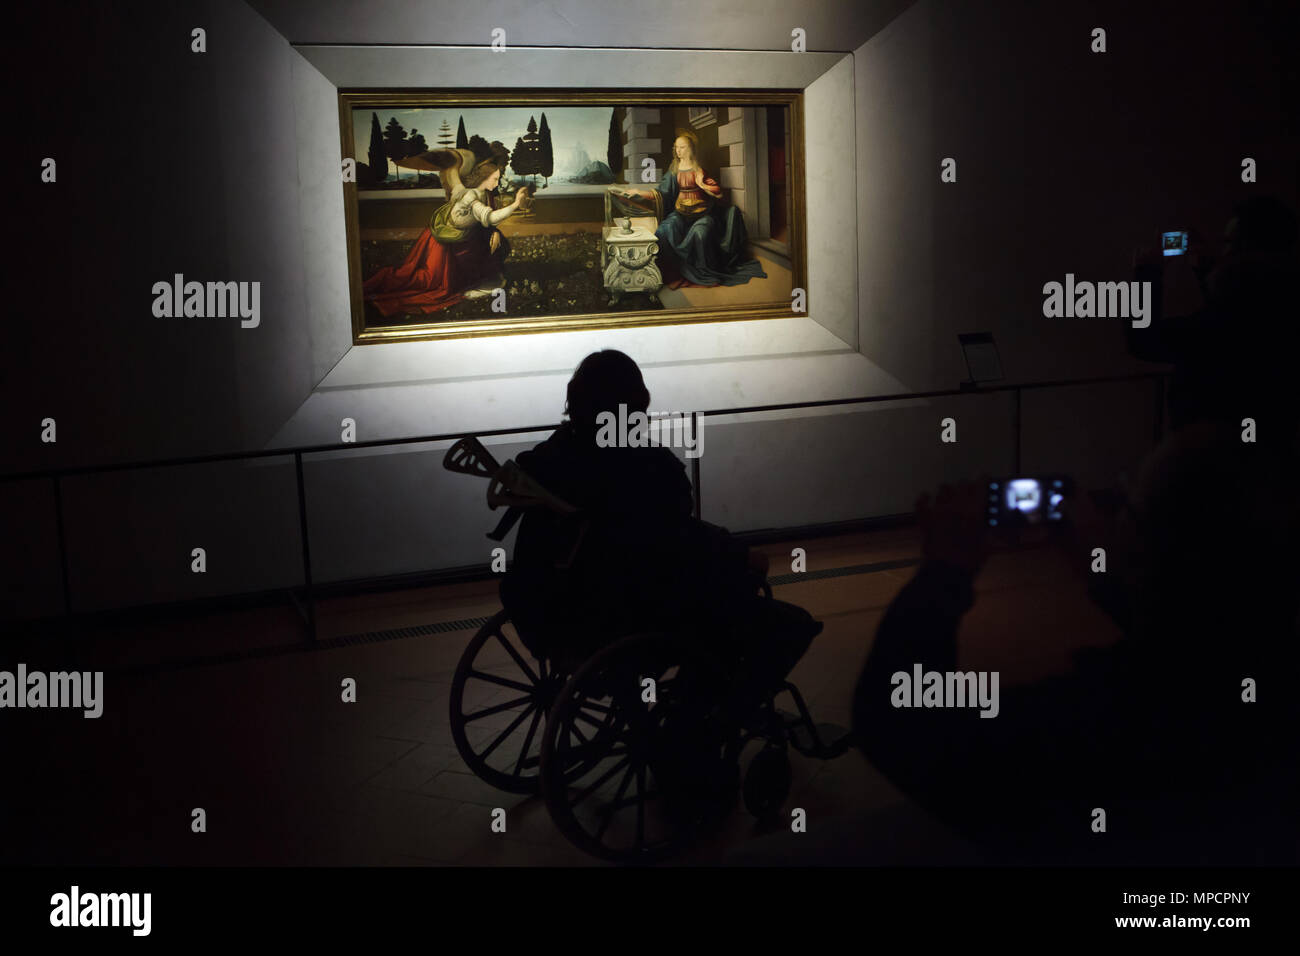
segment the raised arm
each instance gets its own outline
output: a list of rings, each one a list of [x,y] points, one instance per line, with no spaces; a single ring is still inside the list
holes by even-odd
[[[471,217],[485,227],[489,228],[507,219],[519,210],[527,195],[527,187],[522,187],[517,191],[514,201],[503,208],[494,210],[475,193],[467,192],[462,201],[466,202],[466,210]]]

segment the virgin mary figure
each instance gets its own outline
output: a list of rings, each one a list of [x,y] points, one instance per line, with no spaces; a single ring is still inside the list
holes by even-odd
[[[448,200],[437,209],[401,266],[382,268],[363,282],[363,296],[385,317],[400,313],[431,313],[446,309],[466,299],[466,293],[493,275],[509,252],[509,243],[496,226],[527,205],[530,189],[522,186],[511,203],[496,209],[495,193],[509,153],[494,142],[492,156],[481,160],[469,149],[436,150],[422,155],[439,171]]]
[[[729,286],[747,283],[752,278],[767,278],[760,261],[748,257],[748,236],[740,210],[722,201],[722,187],[699,166],[696,158],[698,139],[693,131],[679,130],[673,145],[674,159],[656,189],[614,190],[615,194],[628,199],[640,198],[653,200],[659,224],[656,231],[666,276],[675,270],[685,282],[700,286]],[[638,215],[636,210],[626,210],[623,215]]]

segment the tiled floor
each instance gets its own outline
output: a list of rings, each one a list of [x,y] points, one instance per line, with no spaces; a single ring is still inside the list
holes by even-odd
[[[469,773],[451,741],[448,707],[454,669],[474,631],[467,630],[203,666],[119,675],[107,686],[104,718],[61,722],[57,747],[28,736],[29,787],[20,794],[22,832],[0,832],[0,840],[15,839],[30,861],[151,863],[599,865],[560,835],[539,797],[505,794]],[[963,625],[962,653],[968,665],[1002,670],[1004,685],[1062,668],[1072,648],[1113,638],[1105,620],[1086,603],[1063,558],[1049,548],[994,556],[977,584],[982,597]],[[775,596],[806,608],[826,626],[792,676],[818,720],[848,725],[850,696],[880,617],[912,567],[779,585]],[[499,609],[495,581],[325,601],[318,611],[322,637],[491,615]],[[803,808],[810,830],[874,811],[899,810],[904,798],[855,751],[828,763],[792,755],[794,782],[786,808]],[[222,640],[256,646],[293,638],[295,622],[280,611],[227,614],[181,631],[161,624],[132,631],[129,649],[138,664],[176,649],[218,648]],[[915,531],[898,530],[805,542],[810,570],[873,563],[917,556]],[[751,852],[764,832],[739,805],[717,834],[675,859],[679,863],[717,863],[733,852]],[[765,546],[778,576],[792,544]],[[495,808],[506,810],[506,832],[492,832]],[[342,683],[356,680],[356,703],[342,701]],[[206,833],[191,826],[195,807],[206,811]]]

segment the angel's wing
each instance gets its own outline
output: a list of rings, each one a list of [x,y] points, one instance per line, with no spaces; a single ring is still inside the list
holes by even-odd
[[[448,199],[452,200],[465,189],[460,176],[473,168],[476,162],[476,156],[468,149],[451,148],[430,151],[422,155],[437,168]]]

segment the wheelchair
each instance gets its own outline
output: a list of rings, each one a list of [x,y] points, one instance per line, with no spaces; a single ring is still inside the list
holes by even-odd
[[[846,730],[814,722],[796,686],[784,681],[755,709],[726,706],[732,659],[717,654],[717,645],[690,625],[670,631],[613,632],[590,653],[565,649],[564,642],[522,630],[503,608],[472,637],[456,669],[450,694],[450,724],[457,751],[473,773],[501,791],[541,796],[555,825],[574,845],[593,856],[618,863],[653,863],[684,849],[731,813],[739,790],[748,811],[763,820],[779,815],[793,779],[788,749],[819,759],[837,758],[850,747]],[[501,466],[475,437],[455,443],[443,459],[446,469],[489,479],[488,507],[509,506],[505,516],[488,537],[500,542],[525,510],[544,507],[566,518],[577,531],[571,550],[555,562],[560,572],[572,565],[588,526],[581,511],[544,489],[511,459]],[[760,746],[740,780],[741,754],[752,741]],[[776,701],[784,693],[793,700],[794,714],[777,709]],[[756,579],[755,593],[772,599],[768,582]]]

